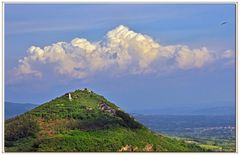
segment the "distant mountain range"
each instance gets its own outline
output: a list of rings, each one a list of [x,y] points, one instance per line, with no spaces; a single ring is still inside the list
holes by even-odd
[[[38,106],[39,105],[34,104],[24,103],[17,103],[9,102],[5,102],[5,119],[7,119],[21,114],[25,113],[25,112],[30,110]]]
[[[70,92],[65,94],[39,106],[23,114],[5,121],[4,135],[5,139],[5,151],[8,152],[117,152],[119,151],[134,152],[202,152],[207,150],[195,144],[190,144],[176,139],[172,139],[154,132],[150,130],[137,121],[131,116],[112,103],[102,96],[95,93],[87,89]],[[9,113],[9,108],[13,110],[11,106],[17,106],[13,104],[6,103],[7,111]],[[32,108],[36,105],[28,105],[20,104],[26,106],[23,110],[27,108]],[[19,108],[17,112],[21,112]]]

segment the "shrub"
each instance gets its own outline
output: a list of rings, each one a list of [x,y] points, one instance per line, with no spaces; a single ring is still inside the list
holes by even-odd
[[[122,111],[118,110],[116,113],[117,116],[122,118],[124,122],[124,124],[123,125],[127,127],[137,129],[137,128],[141,128],[143,126],[141,124],[134,120],[134,118],[130,117],[130,116]]]
[[[26,116],[16,118],[15,120],[11,122],[6,124],[5,127],[5,140],[10,141],[14,141],[19,139],[22,138],[30,136],[34,137],[37,132],[39,131],[39,127],[34,117],[24,115]]]

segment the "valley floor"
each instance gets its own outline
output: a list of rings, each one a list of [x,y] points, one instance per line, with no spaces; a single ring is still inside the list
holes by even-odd
[[[227,115],[217,116],[209,116],[203,115],[205,116],[197,115],[194,116],[190,115],[179,115],[181,116],[175,115],[135,115],[134,117],[139,121],[154,131],[158,132],[172,138],[183,140],[188,143],[195,144],[200,146],[205,149],[213,151],[222,152],[236,152],[236,130],[235,126],[236,124],[235,120],[235,116],[231,115],[231,116]]]

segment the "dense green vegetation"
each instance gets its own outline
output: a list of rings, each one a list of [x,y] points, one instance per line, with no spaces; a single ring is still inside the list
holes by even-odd
[[[157,134],[146,128],[114,104],[108,101],[103,97],[86,89],[84,90],[76,90],[75,92],[71,92],[71,102],[69,99],[68,93],[36,108],[20,116],[10,119],[5,122],[5,151],[10,152],[15,152],[20,151],[24,152],[37,151],[42,151],[46,152],[53,151],[59,152],[65,151],[69,152],[82,151],[86,152],[99,151],[103,151],[107,152],[112,151],[163,151],[180,152],[188,151],[192,152],[197,151],[204,151],[206,150],[194,144],[188,144],[181,140],[172,139]],[[101,109],[100,105],[101,103],[105,104],[107,108],[115,112],[113,112]]]

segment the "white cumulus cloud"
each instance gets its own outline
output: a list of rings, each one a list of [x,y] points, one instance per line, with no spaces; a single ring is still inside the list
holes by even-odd
[[[19,77],[32,76],[40,78],[40,77],[44,76],[44,72],[41,68],[52,66],[54,73],[71,77],[71,78],[82,79],[92,76],[103,71],[130,74],[143,74],[159,72],[170,69],[175,69],[186,70],[196,68],[201,68],[214,62],[220,59],[234,59],[234,52],[230,50],[218,54],[209,51],[205,46],[198,49],[192,49],[185,45],[166,45],[164,46],[154,40],[149,36],[129,30],[126,26],[121,25],[106,34],[106,39],[98,42],[91,42],[84,38],[75,38],[70,43],[64,42],[60,42],[44,47],[39,47],[33,46],[29,48],[25,57],[19,60],[19,64],[13,71],[15,76]]]

